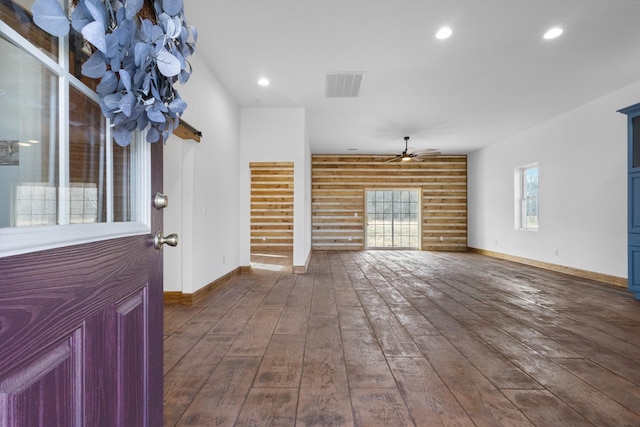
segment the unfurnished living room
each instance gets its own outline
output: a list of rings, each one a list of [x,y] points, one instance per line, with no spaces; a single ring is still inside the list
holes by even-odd
[[[7,0],[0,3],[0,345],[0,426],[203,426],[640,426],[640,16],[639,0],[453,1],[416,0],[272,1],[196,0]]]

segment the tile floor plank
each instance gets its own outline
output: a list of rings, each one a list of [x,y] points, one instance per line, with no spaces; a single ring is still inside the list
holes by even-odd
[[[174,425],[183,415],[185,411],[201,393],[201,388],[209,379],[233,341],[234,336],[204,335],[201,339],[164,377],[164,425]]]
[[[352,389],[352,402],[354,413],[355,425],[360,426],[392,426],[396,427],[415,426],[410,414],[399,392],[396,388],[377,388],[373,389]]]
[[[271,339],[265,353],[253,386],[259,388],[295,388],[299,387],[302,370],[302,366],[306,336],[304,335],[274,335]]]
[[[635,413],[640,414],[640,387],[589,360],[583,359],[558,359],[554,361],[566,369],[574,375],[589,384]],[[637,363],[635,365],[637,369]]]
[[[636,385],[640,386],[640,373],[638,369],[638,360],[628,358],[624,355],[621,355],[615,347],[603,347],[595,344],[581,337],[564,338],[563,343],[586,359],[594,362],[608,370],[628,380]]]
[[[309,329],[306,344],[304,358],[297,417],[297,425],[302,426],[333,427],[345,427],[353,425],[351,401],[339,326],[337,318],[316,316],[310,320]]]
[[[417,340],[418,345],[431,365],[442,379],[451,391],[462,390],[496,390],[497,388],[461,353],[457,349],[446,337],[431,336],[429,337],[422,337]]]
[[[188,353],[193,347],[203,336],[173,334],[166,338],[163,365],[163,375],[166,375],[168,371],[172,369],[184,355]]]
[[[559,399],[549,392],[544,390],[505,390],[503,392],[527,417],[534,425],[543,426],[589,427],[594,425],[572,409]]]
[[[240,427],[290,427],[295,425],[296,403],[298,399],[298,388],[285,389],[263,388],[252,388],[249,393],[235,426]]]
[[[260,359],[249,357],[225,357],[213,372],[181,418],[177,425],[181,427],[210,426],[235,426],[238,415],[249,391],[254,377],[259,365]],[[165,420],[165,425],[172,425]]]
[[[266,306],[264,307],[259,307],[239,334],[227,353],[227,356],[262,357],[272,337],[273,332],[282,313],[283,307],[278,307]]]
[[[512,403],[502,392],[495,390],[472,390],[471,389],[454,391],[455,396],[477,427],[533,427],[534,425],[517,406]]]
[[[262,305],[269,306],[284,306],[294,285],[295,285],[296,277],[294,276],[292,277],[281,278],[276,281],[273,287],[262,302]]]
[[[203,310],[202,307],[178,306],[165,315],[164,320],[164,334],[168,336],[174,333],[182,327],[186,323]]]
[[[423,358],[391,358],[390,363],[392,372],[398,384],[400,392],[408,406],[417,426],[423,426],[472,427],[474,423],[429,363]]]

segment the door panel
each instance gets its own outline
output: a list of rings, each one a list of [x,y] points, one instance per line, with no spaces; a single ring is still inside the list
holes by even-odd
[[[629,272],[628,277],[628,287],[630,291],[634,293],[635,299],[640,300],[640,246],[628,245],[628,257],[629,263],[628,268]]]
[[[0,258],[0,427],[44,425],[35,416],[35,408],[44,408],[48,415],[46,425],[83,426],[162,426],[162,253],[154,248],[152,235],[162,228],[162,211],[152,210],[152,234],[108,240],[9,257]],[[152,144],[152,194],[162,189],[162,144]],[[33,378],[19,382],[15,378]]]
[[[629,233],[640,233],[640,173],[636,172],[636,173],[629,174],[628,186],[629,196],[629,215],[628,228]]]
[[[144,401],[145,385],[145,380],[147,376],[145,358],[147,345],[146,296],[146,285],[142,290],[115,306],[117,321],[117,337],[118,343],[117,347],[118,359],[117,379],[118,385],[118,417],[121,425],[133,426],[144,425],[143,407],[139,403]]]
[[[81,382],[78,374],[80,362],[74,355],[74,351],[79,345],[79,339],[82,333],[75,333],[68,339],[50,349],[33,361],[19,368],[0,384],[0,405],[2,417],[0,421],[1,425],[21,426],[44,425],[57,427],[72,426],[81,427],[81,408],[74,397],[81,391]]]

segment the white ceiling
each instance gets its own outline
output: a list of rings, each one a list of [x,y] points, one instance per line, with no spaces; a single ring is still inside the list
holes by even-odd
[[[312,153],[343,153],[380,154],[403,149],[405,135],[411,136],[410,146],[419,149],[434,148],[450,154],[468,153],[604,95],[640,80],[640,0],[239,0],[185,0],[185,12],[190,23],[199,29],[198,52],[242,107],[305,107]],[[325,73],[362,71],[367,72],[358,98],[325,98]],[[542,34],[552,26],[562,26],[565,33],[556,40],[543,40]],[[449,40],[438,40],[433,36],[442,25],[451,26],[454,32]],[[257,80],[264,75],[272,82],[268,88],[258,87]]]

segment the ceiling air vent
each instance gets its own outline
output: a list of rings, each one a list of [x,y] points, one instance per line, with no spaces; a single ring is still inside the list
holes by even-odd
[[[337,72],[335,73],[327,73],[326,78],[326,97],[330,98],[337,97],[358,97],[359,95],[361,85],[365,75],[365,72]]]

